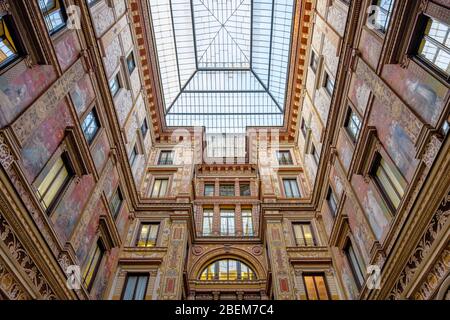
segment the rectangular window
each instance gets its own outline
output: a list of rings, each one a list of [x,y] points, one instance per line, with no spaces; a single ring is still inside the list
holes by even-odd
[[[334,195],[334,193],[331,187],[329,187],[326,199],[330,210],[334,217],[336,215],[337,209],[337,204],[336,199]]]
[[[249,237],[254,235],[253,221],[252,210],[250,209],[243,209],[242,212],[242,224],[243,236]]]
[[[312,146],[311,153],[313,156],[313,158],[316,165],[318,165],[320,161],[320,157],[315,146],[314,145],[313,143]]]
[[[234,210],[225,209],[221,209],[220,215],[221,219],[221,226],[220,224],[221,230],[221,235],[224,236],[234,236],[235,234],[235,214]]]
[[[173,158],[174,152],[172,151],[161,151],[158,163],[158,165],[173,165]]]
[[[138,238],[136,242],[136,246],[139,247],[155,247],[157,243],[157,237],[159,228],[159,224],[153,223],[142,223],[139,231]]]
[[[352,271],[353,276],[358,287],[359,288],[363,287],[364,279],[364,273],[356,254],[350,241],[348,241],[348,243],[344,250]]]
[[[96,244],[94,249],[88,258],[87,263],[83,275],[83,283],[89,292],[90,291],[95,279],[102,261],[104,255],[105,249],[102,242],[99,239]]]
[[[148,275],[140,274],[128,274],[126,278],[124,289],[122,296],[122,300],[145,300],[145,297],[147,289],[149,277]]]
[[[204,195],[207,196],[214,196],[215,190],[215,185],[213,184],[205,184],[204,187]]]
[[[449,25],[432,18],[427,18],[427,20],[424,24],[423,36],[419,45],[418,51],[418,55],[421,59],[439,69],[440,71],[445,73],[447,77],[450,76],[450,29]]]
[[[127,63],[127,67],[130,75],[132,74],[136,67],[136,65],[134,55],[132,51],[129,56],[128,56],[126,60]]]
[[[304,138],[306,138],[307,132],[307,128],[305,123],[304,118],[302,118],[301,123],[301,131],[302,133]]]
[[[43,180],[37,188],[39,198],[41,203],[47,211],[50,211],[54,206],[68,185],[71,179],[74,175],[73,171],[68,161],[67,156],[64,154],[57,159],[48,172]]]
[[[119,73],[117,73],[117,75],[112,78],[109,83],[109,85],[110,91],[113,97],[115,97],[119,91],[121,87],[120,81],[119,78]]]
[[[374,178],[376,184],[380,190],[389,206],[395,211],[399,206],[402,198],[405,192],[405,187],[401,180],[401,174],[398,169],[392,167],[378,154],[376,158],[375,164],[372,170],[372,175]]]
[[[311,57],[310,66],[313,72],[316,73],[318,68],[319,62],[319,58],[313,50],[311,50]]]
[[[39,0],[39,6],[42,13],[44,17],[45,22],[50,35],[52,35],[56,33],[65,27],[67,22],[67,16],[65,8],[62,0]]]
[[[293,226],[297,246],[315,246],[315,243],[312,231],[311,224],[309,223],[295,223]]]
[[[204,209],[203,212],[203,225],[202,232],[203,236],[208,236],[212,235],[213,229],[213,209]]]
[[[122,206],[123,199],[122,194],[120,188],[117,188],[110,201],[110,209],[114,219],[117,218],[118,215]]]
[[[155,179],[153,186],[151,197],[154,198],[158,198],[165,197],[167,194],[168,189],[169,179],[165,178],[166,179]]]
[[[387,30],[390,22],[393,6],[394,1],[392,0],[374,0],[373,3],[376,7],[377,8],[373,15],[375,16],[369,15],[369,19],[376,19],[373,21],[375,24],[375,28],[381,32],[385,34]]]
[[[146,118],[145,118],[142,124],[140,129],[142,134],[142,137],[145,138],[148,132],[148,123]]]
[[[94,107],[88,115],[87,115],[82,124],[81,127],[88,144],[92,143],[95,137],[98,132],[100,127],[100,123],[98,118],[97,113],[95,108]]]
[[[325,89],[330,96],[332,96],[334,91],[334,81],[331,77],[326,71],[325,73],[325,78],[324,85]]]
[[[293,165],[293,161],[291,156],[291,152],[288,150],[284,151],[277,151],[277,155],[278,163],[281,165]]]
[[[360,133],[361,127],[361,121],[358,115],[349,107],[344,125],[348,133],[355,143],[358,139]]]
[[[0,18],[0,68],[5,66],[16,60],[20,55],[19,50],[19,39],[17,38],[11,15],[5,15]]]
[[[220,196],[226,196],[228,197],[235,196],[235,188],[234,184],[221,184],[220,187],[219,192],[220,190]]]
[[[250,185],[249,183],[241,183],[240,186],[240,196],[251,196],[251,192]]]
[[[329,300],[330,298],[328,292],[325,276],[321,274],[317,275],[309,274],[304,274],[303,277],[304,282],[308,300]]]
[[[286,197],[289,198],[300,198],[301,196],[298,184],[297,179],[293,178],[285,178],[287,179],[283,179],[284,191]]]
[[[129,157],[129,162],[131,166],[132,167],[133,167],[137,158],[138,153],[136,144],[133,148]]]

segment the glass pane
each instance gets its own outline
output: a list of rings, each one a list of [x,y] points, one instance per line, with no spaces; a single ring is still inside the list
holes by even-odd
[[[145,247],[146,245],[147,238],[149,233],[150,225],[144,224],[140,226],[142,227],[141,228],[139,238],[137,246],[140,247]]]
[[[46,192],[43,199],[42,200],[47,209],[50,206],[60,192],[63,188],[67,180],[68,176],[68,172],[65,166],[60,169],[60,170],[49,188]]]
[[[229,266],[229,273],[228,280],[232,280],[231,281],[239,279],[238,278],[237,261],[232,260],[228,260]]]
[[[135,276],[129,276],[127,279],[124,295],[123,293],[123,300],[133,300],[134,292],[136,287],[137,281],[137,277]]]
[[[140,276],[138,280],[137,286],[135,294],[134,300],[144,300],[147,288],[147,282],[148,278],[145,276]]]
[[[308,298],[310,300],[318,300],[319,297],[318,296],[315,285],[313,276],[305,276],[304,279],[306,289]]]
[[[377,177],[382,189],[387,197],[388,197],[394,208],[398,208],[401,199],[400,198],[393,186],[391,181],[388,176],[383,167],[380,165],[376,173]]]
[[[305,241],[305,245],[309,246],[313,246],[314,245],[313,234],[312,236],[311,226],[308,224],[304,224],[303,226],[302,224],[303,230],[303,232]]]
[[[147,242],[147,247],[152,247],[156,246],[157,237],[158,233],[159,225],[155,224],[151,224],[150,226],[150,230]]]
[[[219,280],[228,280],[228,260],[222,260],[224,261],[219,261]]]
[[[322,300],[329,300],[328,294],[326,286],[324,277],[322,276],[315,276],[315,281],[318,292],[319,299]]]

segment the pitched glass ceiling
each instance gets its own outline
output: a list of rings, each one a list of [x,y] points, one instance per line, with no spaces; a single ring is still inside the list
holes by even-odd
[[[283,126],[291,38],[292,22],[294,11],[294,0],[151,0],[149,2],[156,45],[165,109],[167,126],[205,126],[208,133],[245,133],[246,126]]]

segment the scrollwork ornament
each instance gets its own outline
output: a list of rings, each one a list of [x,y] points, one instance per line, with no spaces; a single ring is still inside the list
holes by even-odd
[[[5,169],[9,169],[15,160],[14,156],[11,150],[6,141],[4,134],[0,132],[0,163]]]

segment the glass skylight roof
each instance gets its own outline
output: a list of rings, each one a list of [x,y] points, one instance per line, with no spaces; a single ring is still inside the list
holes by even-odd
[[[165,107],[167,126],[205,126],[208,134],[224,133],[228,134],[245,133],[246,126],[283,126],[292,26],[294,10],[294,0],[150,0],[150,6]]]

